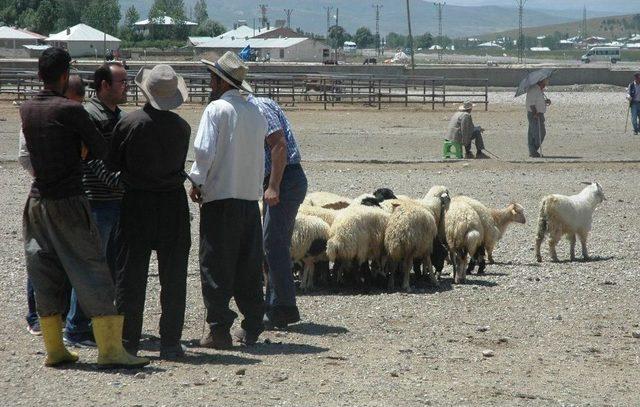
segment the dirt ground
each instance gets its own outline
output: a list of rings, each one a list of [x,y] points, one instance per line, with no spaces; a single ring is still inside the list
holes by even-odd
[[[122,371],[103,372],[95,369],[96,351],[81,349],[81,362],[66,369],[43,368],[43,340],[26,332],[25,272],[21,236],[21,211],[30,180],[15,162],[17,122],[17,108],[5,102],[0,109],[0,147],[0,210],[3,214],[0,224],[0,299],[5,305],[0,313],[0,361],[0,391],[5,405],[63,404],[86,405],[392,405],[592,405],[631,406],[640,405],[640,340],[632,336],[640,330],[638,260],[640,208],[638,189],[633,185],[640,177],[640,136],[624,133],[625,105],[620,92],[548,92],[554,103],[548,113],[548,138],[544,145],[545,159],[534,161],[527,158],[524,100],[513,101],[512,93],[492,91],[489,112],[475,112],[476,123],[486,128],[486,145],[500,160],[439,162],[442,135],[452,110],[347,108],[329,110],[287,109],[300,143],[311,190],[325,190],[351,196],[388,186],[398,193],[419,196],[434,184],[448,185],[453,194],[466,194],[493,206],[504,206],[514,199],[526,208],[527,224],[511,226],[495,252],[497,264],[488,266],[486,276],[471,275],[466,285],[452,286],[449,267],[439,288],[421,289],[414,293],[387,293],[321,292],[299,296],[298,303],[304,320],[286,331],[265,333],[257,346],[225,352],[197,348],[196,341],[203,333],[203,311],[197,262],[197,208],[193,205],[192,244],[188,282],[188,304],[183,339],[189,350],[184,361],[158,360],[159,285],[153,263],[147,297],[142,354],[154,360],[142,373]],[[600,181],[608,198],[596,212],[589,245],[593,260],[568,263],[568,245],[564,242],[559,246],[560,264],[549,263],[545,244],[543,264],[535,263],[533,249],[539,200],[548,193],[577,193],[583,181]],[[189,106],[179,109],[196,130],[202,106]]]

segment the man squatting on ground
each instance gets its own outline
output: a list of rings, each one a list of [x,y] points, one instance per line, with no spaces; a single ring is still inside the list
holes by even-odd
[[[28,312],[26,318],[28,332],[33,335],[41,335],[40,324],[36,310],[35,297],[33,286],[29,278],[27,278],[27,290]],[[79,75],[70,75],[67,89],[64,96],[80,103],[84,103],[85,89],[84,83]],[[34,173],[21,125],[19,136],[19,142],[18,161],[22,168],[26,171],[33,177]],[[70,285],[66,280],[65,295],[65,310],[68,310],[68,304],[71,290]],[[62,316],[68,313],[63,312]]]
[[[528,141],[529,157],[538,158],[542,156],[539,151],[546,135],[545,115],[547,108],[551,103],[550,99],[546,98],[543,91],[548,84],[548,79],[544,79],[528,89],[526,96],[526,104],[528,123]]]
[[[481,151],[485,148],[482,135],[483,130],[480,126],[475,126],[472,119],[471,113],[473,106],[472,102],[466,101],[458,108],[458,112],[453,115],[449,123],[447,139],[463,144],[465,151],[464,158],[474,158],[471,148],[471,142],[475,139],[476,151],[475,158],[481,159],[490,158]]]
[[[184,356],[184,349],[180,343],[183,327],[186,302],[186,284],[189,252],[191,241],[188,201],[184,185],[184,169],[191,131],[189,124],[172,110],[180,106],[189,95],[183,78],[177,75],[170,66],[160,64],[151,69],[143,68],[134,79],[148,101],[143,108],[129,114],[117,123],[105,164],[111,171],[120,172],[120,181],[125,190],[119,220],[111,237],[115,252],[116,300],[117,310],[125,316],[123,339],[125,348],[132,354],[137,354],[141,336],[145,298],[151,252],[156,251],[158,262],[158,271],[161,289],[160,302],[162,312],[160,320],[160,358],[169,359]]]
[[[117,106],[126,102],[127,94],[127,73],[122,64],[118,62],[110,62],[102,65],[94,72],[93,85],[96,94],[85,104],[85,108],[94,124],[104,139],[110,143],[115,125],[126,114]],[[102,160],[97,159],[88,154],[83,160],[83,175],[82,180],[85,192],[88,199],[92,214],[97,226],[104,254],[108,264],[114,264],[108,253],[113,252],[108,250],[109,237],[113,228],[119,219],[121,202],[124,191],[119,186],[109,186],[99,178],[96,172],[92,167],[103,166]],[[79,305],[75,290],[72,290],[69,312],[66,319],[64,338],[66,344],[78,347],[89,346],[96,346],[91,331],[90,322]]]
[[[64,49],[53,47],[44,51],[38,62],[38,73],[44,84],[44,89],[20,107],[22,128],[34,173],[34,180],[23,212],[23,233],[27,271],[35,290],[36,305],[47,355],[44,363],[49,366],[78,361],[78,355],[67,350],[63,343],[62,332],[63,292],[66,274],[75,290],[81,305],[91,319],[94,336],[98,347],[98,364],[104,367],[140,367],[148,364],[150,360],[129,355],[122,346],[123,316],[117,315],[114,305],[114,287],[110,272],[104,260],[98,230],[91,216],[90,208],[82,184],[81,148],[83,142],[89,153],[101,159],[107,152],[107,143],[98,132],[82,105],[63,96],[68,84],[71,57]]]
[[[262,230],[258,201],[262,196],[262,184],[264,176],[264,142],[267,132],[267,123],[257,107],[247,101],[240,93],[240,89],[250,93],[252,89],[245,80],[248,69],[235,53],[227,52],[215,63],[202,59],[211,76],[211,101],[203,113],[194,143],[195,159],[190,174],[193,185],[190,192],[191,199],[200,204],[200,258],[202,293],[207,313],[206,320],[210,327],[209,331],[200,341],[200,346],[218,349],[228,349],[232,347],[231,327],[238,314],[229,309],[229,303],[232,296],[244,318],[236,337],[242,344],[254,344],[263,330],[264,302],[262,283],[262,261],[263,257]]]
[[[640,133],[640,72],[636,72],[634,75],[634,81],[630,83],[627,89],[627,99],[629,103],[629,107],[631,112],[631,118],[633,129],[634,134],[637,135]]]
[[[257,106],[267,121],[268,129],[264,145],[265,149],[264,208],[263,237],[267,276],[265,325],[269,328],[275,327],[283,328],[300,320],[299,310],[296,305],[295,286],[293,279],[290,249],[294,225],[298,209],[307,193],[307,178],[300,164],[301,155],[288,119],[278,104],[273,100],[266,98],[259,98],[249,95],[248,101]]]

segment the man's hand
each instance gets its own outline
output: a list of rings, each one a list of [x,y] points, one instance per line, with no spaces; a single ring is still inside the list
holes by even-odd
[[[548,106],[550,106],[552,102],[551,101],[550,99],[545,99],[545,104]]]
[[[201,190],[197,187],[192,185],[190,191],[189,190],[189,195],[192,201],[199,204],[202,204],[202,199]]]
[[[271,206],[275,206],[279,204],[279,192],[276,188],[268,187],[264,194],[264,202],[268,204],[267,205]]]
[[[82,160],[86,160],[88,156],[89,151],[88,150],[88,149],[84,143],[81,143],[81,156]]]

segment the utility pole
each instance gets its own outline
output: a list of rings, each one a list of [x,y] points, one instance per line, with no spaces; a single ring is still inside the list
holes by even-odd
[[[328,42],[329,34],[331,26],[330,22],[331,18],[331,14],[333,7],[329,6],[325,6],[326,11],[327,29],[327,40]]]
[[[443,10],[446,3],[444,2],[435,2],[434,4],[436,8],[437,12],[438,24],[438,44],[440,49],[438,49],[438,60],[442,61],[443,45]]]
[[[335,23],[336,26],[340,25],[339,24],[339,8],[336,8]]]
[[[380,45],[381,40],[379,32],[380,12],[382,5],[377,4],[372,6],[376,9],[375,20],[375,30],[376,52],[376,56],[378,56],[381,54],[381,50]]]
[[[587,28],[587,13],[586,4],[583,9],[582,28],[582,33],[583,39],[586,39],[588,35]]]
[[[524,59],[525,48],[524,39],[525,41],[523,26],[524,7],[527,0],[516,0],[517,6],[518,6],[519,24],[518,48],[518,63],[523,63]]]
[[[261,14],[261,28],[263,28],[267,27],[268,23],[267,14],[268,6],[265,4],[261,4],[257,7],[259,7]]]
[[[289,28],[291,27],[290,23],[291,17],[291,15],[293,11],[293,9],[284,9],[285,15],[286,13],[287,28]]]
[[[409,0],[406,0],[407,17],[408,23],[408,43],[411,55],[411,65],[413,72],[415,69],[415,62],[414,57],[413,40],[411,26],[410,9],[409,4]]]

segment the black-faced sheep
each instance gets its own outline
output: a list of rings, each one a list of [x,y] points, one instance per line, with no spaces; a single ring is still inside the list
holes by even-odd
[[[541,204],[535,248],[537,262],[542,262],[540,247],[547,233],[549,234],[549,249],[552,260],[558,262],[556,245],[563,235],[567,236],[570,243],[570,260],[575,261],[575,252],[576,234],[579,238],[581,243],[583,259],[589,259],[586,242],[591,229],[593,213],[596,208],[605,198],[602,188],[598,183],[591,183],[578,194],[570,196],[555,194],[547,196],[542,200]]]

